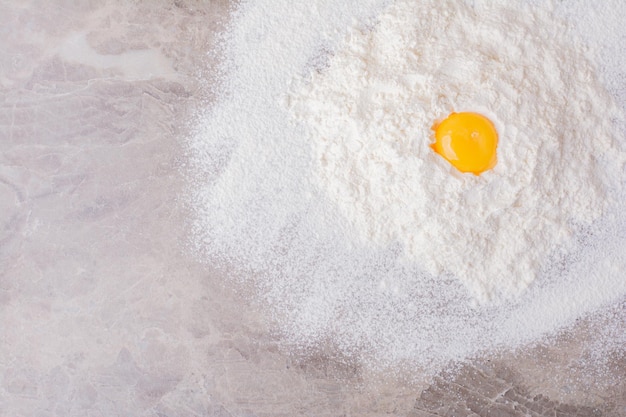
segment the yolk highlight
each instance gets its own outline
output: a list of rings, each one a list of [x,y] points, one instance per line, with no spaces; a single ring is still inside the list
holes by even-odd
[[[496,150],[498,142],[498,134],[492,122],[480,114],[469,112],[451,113],[446,119],[432,127],[435,132],[436,142],[430,146],[434,151],[442,156],[461,172],[470,172],[477,175],[496,166]]]

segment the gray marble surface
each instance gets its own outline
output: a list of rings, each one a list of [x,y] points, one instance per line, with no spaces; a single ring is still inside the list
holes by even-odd
[[[626,328],[591,317],[546,343],[465,363],[460,371],[408,384],[324,357],[297,357],[286,352],[268,329],[261,310],[225,285],[224,272],[200,264],[185,251],[187,215],[179,199],[185,183],[180,171],[184,163],[183,140],[193,110],[210,102],[198,72],[210,73],[212,67],[206,57],[220,24],[228,15],[227,0],[88,1],[0,1],[0,416],[404,416],[626,416],[626,355],[622,349],[597,358],[593,354],[594,336],[604,328],[622,331]],[[624,321],[625,305],[614,306],[613,321]]]

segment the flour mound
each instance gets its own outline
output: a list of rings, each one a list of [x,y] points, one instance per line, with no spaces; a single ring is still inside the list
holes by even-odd
[[[613,139],[618,136],[611,121],[619,112],[597,77],[582,47],[571,40],[564,28],[544,12],[510,4],[430,0],[421,2],[418,8],[414,1],[396,1],[372,27],[351,29],[342,46],[321,67],[295,82],[288,99],[292,112],[309,127],[317,185],[337,207],[362,243],[385,247],[397,242],[404,248],[405,257],[435,276],[445,274],[459,278],[479,301],[508,299],[521,293],[538,275],[550,255],[571,245],[575,235],[603,215],[609,202],[607,178],[620,178],[619,164],[610,164],[608,156],[619,154]],[[431,125],[454,111],[476,111],[494,120],[500,137],[497,167],[479,176],[458,172],[428,147],[432,140]]]

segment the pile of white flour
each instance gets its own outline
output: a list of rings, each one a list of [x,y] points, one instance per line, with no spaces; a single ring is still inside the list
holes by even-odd
[[[414,0],[310,0],[253,0],[239,3],[214,55],[221,61],[217,78],[208,81],[216,100],[198,114],[197,131],[189,141],[190,203],[194,213],[193,243],[202,259],[232,271],[232,281],[253,284],[253,297],[264,305],[282,339],[289,348],[317,350],[329,345],[337,353],[374,364],[435,371],[445,364],[504,347],[516,347],[557,331],[580,317],[615,304],[626,298],[626,224],[623,161],[624,132],[620,114],[626,103],[613,104],[624,85],[621,65],[600,66],[601,61],[585,48],[571,24],[593,12],[597,21],[615,21],[614,30],[606,32],[602,24],[579,27],[601,56],[626,55],[620,39],[626,35],[618,17],[626,8],[620,0],[595,5],[574,1],[571,8],[548,1]],[[500,134],[497,167],[479,177],[460,174],[429,149],[431,124],[452,111],[479,111],[493,120]],[[614,338],[601,343],[608,349],[626,342]]]
[[[553,251],[572,240],[575,233],[601,216],[609,202],[607,178],[618,178],[622,168],[610,163],[620,151],[615,147],[616,129],[611,122],[619,113],[605,87],[600,83],[581,45],[572,41],[561,24],[541,10],[510,4],[429,0],[420,2],[399,0],[379,16],[373,28],[352,29],[325,67],[304,76],[289,101],[297,116],[311,126],[316,179],[362,240],[384,246],[399,241],[409,257],[434,275],[449,273],[463,281],[481,301],[514,297],[534,280],[543,264]],[[430,127],[453,111],[477,111],[487,115],[496,123],[500,138],[497,167],[479,177],[458,172],[428,147],[434,137]]]

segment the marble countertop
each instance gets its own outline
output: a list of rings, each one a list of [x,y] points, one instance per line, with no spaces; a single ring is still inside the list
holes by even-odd
[[[622,351],[598,361],[589,347],[603,324],[589,317],[547,343],[466,363],[454,376],[441,375],[409,385],[324,356],[304,357],[286,353],[267,327],[262,310],[225,284],[224,271],[198,262],[185,250],[187,213],[180,198],[184,185],[184,139],[193,110],[211,103],[204,81],[214,68],[206,57],[222,21],[228,18],[228,0],[90,1],[0,1],[0,416],[383,416],[626,416],[626,353]],[[614,320],[623,321],[625,305],[614,306]]]

